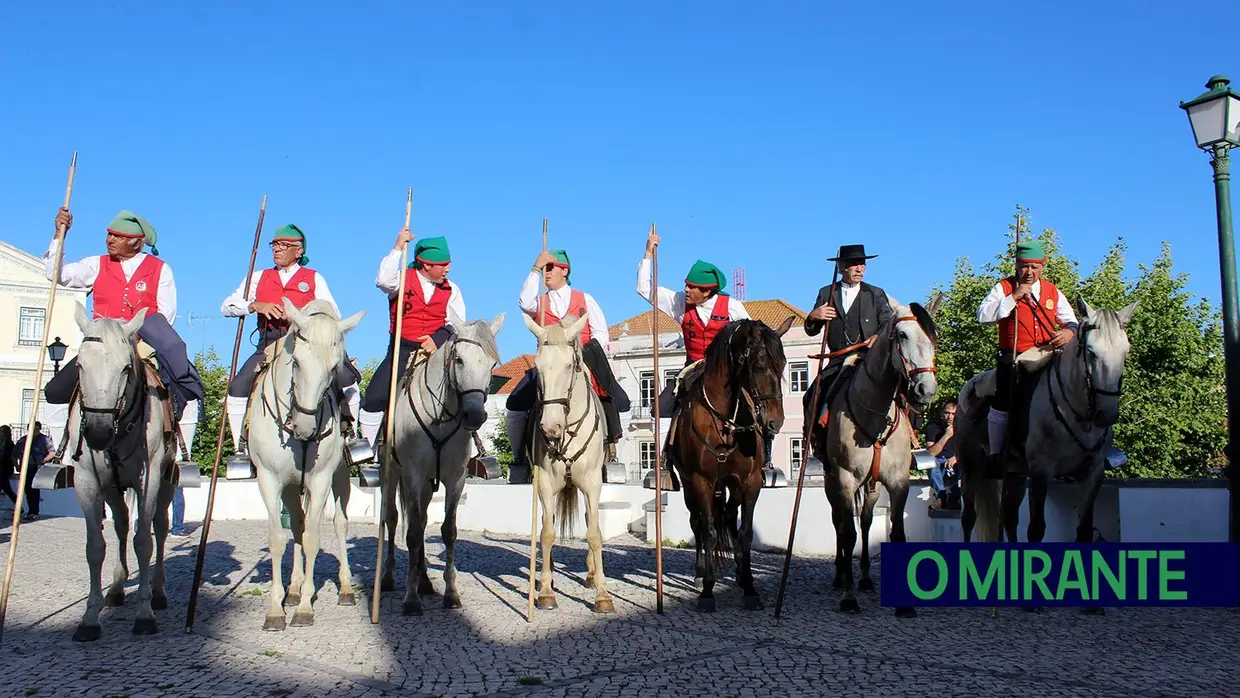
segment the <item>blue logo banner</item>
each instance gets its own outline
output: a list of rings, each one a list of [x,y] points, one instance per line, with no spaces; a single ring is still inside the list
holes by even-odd
[[[1089,543],[996,544],[992,543],[882,543],[881,548],[881,604],[885,606],[1055,606],[1240,607],[1240,545],[1228,543],[1137,543],[1099,542]]]

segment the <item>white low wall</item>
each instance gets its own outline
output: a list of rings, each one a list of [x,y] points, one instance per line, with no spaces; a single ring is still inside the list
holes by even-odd
[[[1227,541],[1229,492],[1224,481],[1196,480],[1132,481],[1107,480],[1095,505],[1095,526],[1106,540],[1140,542]],[[469,480],[458,510],[457,530],[528,536],[532,495],[531,485],[510,485],[503,481]],[[631,532],[652,542],[654,537],[654,492],[637,485],[605,484],[602,492],[600,529],[605,540]],[[836,544],[830,509],[821,484],[807,484],[802,494],[794,553],[834,556]],[[782,551],[786,546],[796,490],[792,487],[762,489],[754,516],[754,547]],[[961,540],[960,524],[953,512],[937,512],[933,521],[929,513],[929,486],[923,481],[913,481],[904,517],[906,534],[910,541]],[[222,480],[218,480],[213,519],[218,520],[266,520],[267,515],[255,480]],[[1055,482],[1048,490],[1046,542],[1075,540],[1078,487]],[[682,492],[664,492],[662,537],[673,544],[694,541]],[[379,503],[377,490],[360,488],[353,482],[348,510],[351,522],[374,522]],[[73,489],[42,491],[42,515],[82,517]],[[869,539],[871,552],[878,553],[880,543],[889,540],[888,497],[881,490]],[[205,513],[209,483],[184,490],[187,522],[201,521]],[[444,488],[431,499],[427,534],[436,536],[444,514]],[[580,500],[574,538],[585,538],[584,499]],[[1019,534],[1023,541],[1028,521],[1028,496],[1022,506]],[[332,520],[334,511],[328,510],[325,519]]]

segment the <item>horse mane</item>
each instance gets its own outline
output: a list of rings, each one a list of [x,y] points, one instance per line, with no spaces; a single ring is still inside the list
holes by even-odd
[[[705,361],[707,365],[721,363],[726,366],[730,366],[731,360],[731,345],[737,333],[743,328],[754,327],[764,348],[773,359],[784,360],[784,350],[781,338],[771,328],[761,321],[750,318],[732,321],[721,330],[707,348],[705,355]]]
[[[322,299],[315,299],[300,309],[305,318],[305,324],[297,326],[299,331],[310,346],[315,357],[325,363],[331,363],[334,349],[343,343],[343,336],[338,328],[339,314],[330,302]]]
[[[1096,329],[1105,341],[1109,343],[1117,337],[1126,334],[1117,311],[1107,308],[1095,309],[1091,318],[1081,320],[1078,336],[1083,338],[1085,329]]]
[[[478,342],[485,353],[497,362],[501,362],[500,353],[496,342],[496,338],[490,327],[490,323],[484,320],[479,319],[468,322],[461,326],[461,335],[471,329],[476,331],[474,335],[473,339]]]

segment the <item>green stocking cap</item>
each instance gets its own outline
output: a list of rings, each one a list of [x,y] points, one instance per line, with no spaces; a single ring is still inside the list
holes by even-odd
[[[414,267],[418,261],[427,264],[448,264],[451,260],[448,245],[446,238],[442,236],[422,239],[415,242],[414,255],[414,261],[410,263],[408,267]]]
[[[553,265],[567,269],[566,279],[566,283],[571,285],[571,280],[569,275],[571,275],[571,265],[566,250],[562,249],[548,250],[554,259]]]
[[[283,241],[300,243],[303,248],[303,253],[297,262],[302,266],[307,266],[310,258],[304,253],[308,249],[308,245],[304,233],[297,225],[289,223],[277,229],[272,239],[272,242]]]
[[[726,284],[724,275],[715,265],[700,259],[694,263],[685,279],[686,283],[695,286],[708,288],[717,287],[719,293],[726,295],[724,289]]]
[[[1016,245],[1016,260],[1019,262],[1033,262],[1040,263],[1044,262],[1046,257],[1044,243],[1039,239],[1019,241]]]
[[[123,237],[133,239],[142,238],[146,244],[151,247],[151,253],[158,257],[159,253],[156,246],[157,234],[153,226],[143,218],[127,210],[122,210],[111,222],[107,228],[108,232]]]

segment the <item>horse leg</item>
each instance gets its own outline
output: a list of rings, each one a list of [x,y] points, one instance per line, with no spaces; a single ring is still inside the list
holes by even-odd
[[[836,564],[837,579],[842,578],[842,596],[840,604],[840,612],[859,612],[860,608],[853,590],[853,572],[852,563],[853,551],[857,541],[857,532],[854,522],[855,494],[859,484],[853,474],[841,468],[829,468],[825,485],[827,496],[833,511],[838,547],[843,559],[837,557]]]
[[[282,490],[281,495],[284,506],[289,513],[291,535],[293,542],[293,551],[290,581],[283,599],[283,606],[299,606],[301,602],[301,589],[305,580],[303,539],[305,522],[305,513],[303,509],[303,501],[297,486],[289,486]]]
[[[158,503],[159,475],[157,471],[153,477],[149,477],[144,491],[139,492],[137,507],[137,520],[134,535],[134,548],[138,561],[138,572],[139,580],[137,612],[132,631],[133,635],[153,635],[159,633],[151,601],[153,596],[151,578],[152,574],[151,567],[154,544],[152,532],[152,523]]]
[[[425,560],[424,544],[426,523],[425,507],[422,501],[430,499],[421,491],[430,489],[424,485],[421,489],[414,491],[408,486],[402,491],[410,495],[403,498],[406,526],[406,545],[409,557],[405,583],[405,594],[402,606],[402,613],[407,616],[422,616],[423,607],[416,581]]]
[[[269,553],[272,565],[272,577],[269,609],[264,622],[263,631],[283,631],[286,627],[286,619],[283,608],[282,560],[287,542],[279,518],[282,489],[274,474],[260,466],[257,470],[258,485],[268,511],[269,545]]]
[[[104,599],[104,606],[109,607],[119,607],[123,606],[125,596],[124,587],[128,579],[129,571],[127,566],[128,538],[130,530],[130,512],[123,496],[112,487],[104,495],[105,500],[113,515],[113,523],[118,542],[118,554],[114,568],[113,580]]]
[[[347,507],[350,495],[350,483],[349,472],[346,467],[340,467],[333,476],[333,498],[335,502],[334,529],[340,547],[339,560],[339,578],[338,605],[347,606],[352,606],[356,604],[356,598],[353,588],[352,575],[348,557],[348,526]]]
[[[313,601],[315,594],[315,582],[314,571],[321,544],[321,521],[331,492],[333,473],[312,475],[307,484],[308,491],[306,513],[301,534],[305,573],[302,581],[300,603],[295,610],[291,624],[294,628],[313,625],[314,619]]]
[[[445,518],[441,528],[441,534],[445,547],[444,578],[445,589],[443,600],[443,608],[461,608],[462,604],[456,584],[457,572],[455,565],[455,546],[457,538],[457,531],[456,520],[457,508],[465,486],[465,478],[462,476],[456,485],[446,493],[445,502]]]
[[[754,469],[740,497],[740,519],[737,539],[739,548],[737,552],[737,580],[743,591],[743,607],[747,610],[762,610],[764,605],[754,583],[752,564],[753,517],[758,497],[763,483],[761,469]]]
[[[98,617],[104,605],[101,580],[102,570],[106,549],[106,542],[102,529],[104,498],[100,492],[85,485],[83,477],[78,483],[76,491],[86,522],[86,554],[89,570],[90,589],[84,614],[72,637],[76,642],[88,642],[100,639],[102,632]]]
[[[154,515],[155,557],[155,565],[153,575],[153,585],[151,605],[153,610],[166,610],[168,605],[165,589],[166,576],[165,567],[165,557],[166,541],[170,526],[169,509],[176,486],[172,483],[160,481],[158,491],[158,502]]]
[[[714,612],[716,607],[713,591],[716,580],[718,556],[717,550],[718,544],[714,523],[715,515],[713,509],[715,502],[713,485],[701,473],[693,473],[687,480],[686,487],[694,489],[699,508],[698,525],[695,535],[702,550],[703,562],[701,590],[698,599],[697,610],[704,612]]]
[[[889,487],[888,491],[890,503],[890,509],[891,533],[890,538],[892,542],[901,543],[907,542],[904,520],[904,512],[906,507],[909,492],[907,478],[901,487]],[[910,606],[895,608],[894,614],[898,618],[911,618],[917,615],[915,608]]]
[[[416,561],[418,577],[417,591],[419,596],[432,596],[436,593],[428,573],[429,567],[426,555],[426,530],[429,520],[429,507],[434,494],[430,488],[423,488],[420,503],[422,515],[418,541],[418,546],[415,557],[411,550],[411,565]]]
[[[1003,489],[1002,501],[1003,523],[1008,543],[1018,543],[1019,510],[1025,496],[1026,482],[1025,475],[1010,475],[1006,477]]]
[[[553,563],[551,557],[556,535],[554,527],[554,519],[556,496],[565,485],[561,479],[552,483],[548,471],[543,468],[538,468],[536,477],[540,478],[538,489],[542,513],[542,525],[540,537],[542,556],[542,565],[536,607],[541,610],[555,610],[558,606],[552,584],[552,575]],[[556,488],[554,492],[549,490],[554,484]]]
[[[963,541],[967,543],[971,542],[971,536],[977,520],[977,512],[974,501],[974,484],[970,475],[963,475],[964,487],[962,487],[962,505],[961,520]]]
[[[1043,540],[1046,528],[1045,507],[1048,483],[1044,477],[1035,475],[1028,479],[1029,497],[1029,514],[1030,518],[1027,530],[1027,542],[1032,543],[1039,543]],[[1025,606],[1021,609],[1025,612],[1036,613],[1041,612],[1041,608],[1034,606]],[[1012,529],[1017,528],[1017,521],[1013,520],[1010,524]],[[1012,536],[1013,543],[1016,537]]]
[[[869,533],[873,520],[873,511],[878,498],[877,486],[872,492],[867,489],[863,492],[862,508],[860,514],[861,540],[861,547],[859,564],[860,574],[857,585],[857,591],[871,593],[875,591],[875,586],[870,574],[870,566]]]
[[[606,588],[606,582],[603,570],[600,513],[602,475],[601,470],[592,472],[584,478],[588,481],[580,488],[586,500],[587,540],[589,548],[586,557],[590,573],[586,584],[594,587],[596,594],[594,609],[596,613],[615,613],[614,603]]]
[[[397,504],[397,491],[400,486],[399,481],[392,478],[399,478],[399,473],[387,478],[387,486],[382,490],[381,511],[380,515],[384,524],[386,536],[386,541],[380,540],[376,542],[380,545],[386,545],[386,550],[384,558],[380,591],[395,591],[395,585],[394,576],[396,564],[396,531],[399,519]],[[405,501],[403,496],[400,501]]]
[[[846,580],[843,571],[843,567],[846,559],[851,559],[845,557],[844,548],[838,533],[841,529],[843,525],[841,519],[843,512],[832,506],[831,513],[833,526],[837,533],[836,538],[837,544],[836,555],[834,563],[834,576],[832,584],[832,588],[838,590],[844,589]]]
[[[1093,541],[1095,504],[1103,482],[1105,473],[1104,465],[1098,458],[1092,464],[1089,475],[1081,486],[1081,499],[1078,506],[1080,512],[1075,539],[1079,543],[1088,543]],[[1083,608],[1082,612],[1091,615],[1105,615],[1105,608],[1100,606]]]

